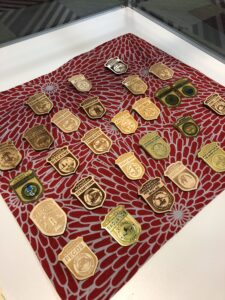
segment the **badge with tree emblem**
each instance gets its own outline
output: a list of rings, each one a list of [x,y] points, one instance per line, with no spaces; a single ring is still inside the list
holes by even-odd
[[[34,127],[27,129],[23,135],[23,138],[26,139],[33,149],[37,151],[48,150],[52,144],[53,142],[53,138],[45,126],[41,125],[35,125]]]
[[[53,123],[61,130],[65,133],[70,133],[78,130],[79,127],[81,122],[79,118],[72,113],[69,109],[63,109],[54,114],[54,115],[51,120],[52,124]]]
[[[132,93],[135,95],[140,95],[145,93],[148,87],[146,83],[138,76],[140,75],[131,75],[129,76],[123,80],[122,84]]]
[[[86,92],[90,91],[92,87],[92,83],[82,74],[77,74],[79,75],[75,75],[68,79],[68,81],[78,90],[76,91],[82,92]]]
[[[204,100],[204,104],[216,113],[216,114],[224,116],[225,114],[225,101],[219,94],[215,93],[207,97],[205,101]]]
[[[33,110],[36,115],[42,115],[47,114],[51,111],[53,107],[53,103],[51,101],[47,96],[45,93],[36,93],[28,98],[28,100],[24,103],[27,105]]]
[[[181,117],[174,123],[174,127],[184,135],[184,136],[189,137],[195,137],[199,134],[200,130],[200,128],[199,126],[194,120],[191,116],[183,116],[185,117]]]
[[[144,120],[148,121],[157,119],[160,114],[160,109],[151,101],[149,97],[145,97],[138,100],[133,104],[132,109],[136,111]]]
[[[115,124],[118,129],[124,134],[131,134],[135,132],[138,127],[138,123],[134,118],[129,112],[128,110],[125,110],[118,113],[112,118],[111,122]]]
[[[149,72],[153,74],[157,77],[162,80],[167,80],[172,78],[174,74],[174,71],[170,68],[164,64],[160,62],[154,64],[150,67]]]
[[[114,73],[118,75],[126,73],[128,69],[128,66],[118,57],[114,57],[116,58],[111,58],[108,60],[107,61],[104,66],[110,70]]]
[[[8,140],[8,141],[1,143],[0,144],[0,170],[4,171],[13,169],[17,167],[21,161],[22,160],[22,156],[12,141]]]
[[[96,119],[100,118],[105,114],[106,110],[102,103],[101,102],[99,98],[100,97],[95,96],[94,97],[90,97],[84,100],[80,105],[88,116],[88,117],[92,119]]]

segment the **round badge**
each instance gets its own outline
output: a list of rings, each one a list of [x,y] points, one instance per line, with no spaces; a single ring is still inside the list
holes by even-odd
[[[170,94],[166,96],[165,99],[166,104],[168,104],[170,106],[175,106],[179,104],[180,100],[181,99],[177,96],[173,94]]]
[[[25,199],[29,200],[35,197],[39,194],[40,190],[40,189],[39,185],[33,182],[31,182],[27,183],[27,184],[23,186],[22,190],[22,194]]]
[[[96,206],[97,205],[101,204],[102,201],[104,196],[101,190],[100,190],[96,188],[91,188],[87,190],[84,194],[84,199],[86,204],[92,207]]]
[[[196,92],[194,88],[193,87],[189,85],[185,85],[182,89],[183,94],[184,94],[189,97],[194,96]]]
[[[186,122],[188,123],[183,124],[182,128],[185,134],[186,133],[187,135],[194,136],[198,133],[198,129],[196,125],[195,124],[191,122]]]
[[[126,221],[119,225],[119,230],[118,235],[121,240],[125,242],[132,242],[136,239],[137,235],[137,229],[135,225],[132,223]]]

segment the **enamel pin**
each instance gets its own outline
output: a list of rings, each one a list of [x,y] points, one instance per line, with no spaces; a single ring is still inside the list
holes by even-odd
[[[128,110],[123,110],[125,111],[121,111],[114,116],[111,121],[111,122],[115,124],[118,129],[124,134],[131,134],[135,132],[138,127],[138,123],[134,118],[129,112]]]
[[[215,93],[216,94],[210,94],[212,95],[208,96],[204,102],[204,104],[216,113],[216,114],[224,116],[225,114],[225,101],[220,95]]]
[[[12,141],[9,140],[5,142],[0,144],[0,170],[4,171],[13,169],[17,167],[21,161],[22,160],[22,156]]]
[[[54,114],[54,115],[51,120],[52,124],[53,123],[61,130],[65,133],[70,133],[78,130],[79,127],[81,122],[79,118],[72,113],[69,109],[63,109]]]
[[[27,140],[33,149],[37,151],[48,150],[52,144],[53,142],[53,138],[44,125],[35,125],[34,127],[27,129],[23,135],[23,138]]]
[[[79,75],[75,75],[68,79],[68,81],[78,90],[76,91],[83,92],[87,92],[91,90],[92,86],[91,82],[88,80],[86,78],[83,74],[77,74]]]
[[[160,114],[160,109],[147,97],[146,97],[138,100],[133,104],[132,109],[136,111],[144,120],[148,121],[152,120],[157,119]]]
[[[118,75],[126,73],[128,69],[128,67],[122,60],[117,57],[113,58],[108,59],[104,66],[110,70],[114,73]]]
[[[217,142],[212,142],[203,146],[198,154],[198,157],[204,160],[214,171],[219,172],[224,172],[225,170],[225,151],[219,146]]]
[[[174,74],[174,71],[170,68],[164,64],[159,62],[152,65],[151,66],[149,70],[149,72],[153,74],[157,77],[162,80],[167,80],[172,78]]]
[[[199,134],[200,130],[200,128],[199,126],[194,120],[191,116],[184,116],[186,117],[181,117],[174,123],[174,127],[184,135],[184,136],[189,137],[195,137]]]
[[[88,117],[92,119],[96,119],[100,118],[106,113],[106,109],[105,108],[101,102],[99,98],[100,97],[95,96],[94,97],[90,97],[84,100],[80,105],[88,116]]]
[[[48,114],[52,109],[53,108],[53,104],[50,99],[49,99],[45,93],[36,93],[28,98],[28,100],[24,103],[27,105],[33,110],[35,114],[40,115]]]
[[[123,80],[122,84],[132,93],[135,95],[140,95],[145,93],[148,87],[146,83],[138,76],[140,75],[131,75],[129,76]]]

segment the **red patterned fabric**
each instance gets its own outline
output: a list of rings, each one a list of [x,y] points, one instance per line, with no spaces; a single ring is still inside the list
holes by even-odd
[[[62,299],[91,300],[108,299],[132,277],[142,264],[206,205],[225,189],[224,175],[215,172],[201,160],[195,156],[202,145],[212,140],[218,142],[225,150],[225,118],[217,115],[203,105],[204,99],[215,91],[225,97],[225,88],[198,72],[132,34],[127,34],[106,43],[85,54],[78,56],[51,73],[4,92],[0,93],[0,141],[13,140],[23,156],[23,162],[14,170],[0,173],[1,179],[0,191],[33,248],[43,267]],[[29,214],[35,204],[23,205],[9,186],[9,181],[21,172],[29,169],[35,169],[45,188],[44,197],[53,197],[68,215],[68,225],[64,235],[57,237],[47,237],[41,234],[29,218]],[[128,136],[122,135],[110,121],[113,116],[121,110],[127,109],[131,111],[132,104],[141,96],[133,96],[120,82],[128,75],[117,76],[104,67],[105,60],[117,55],[129,65],[128,74],[139,74],[149,86],[145,96],[149,96],[161,110],[160,118],[151,122],[145,121],[136,113],[131,112],[140,125],[136,133]],[[68,145],[70,149],[80,160],[80,165],[76,174],[62,178],[46,161],[49,151],[35,152],[22,137],[23,132],[36,124],[44,124],[54,137],[54,145],[51,149]],[[188,76],[198,88],[198,95],[192,99],[183,98],[181,105],[174,109],[169,109],[158,102],[154,97],[156,90],[166,84],[147,72],[149,65],[159,61],[164,63],[175,71],[174,78],[165,83],[172,83],[178,78]],[[85,241],[98,257],[99,263],[96,274],[87,280],[78,282],[63,264],[57,260],[57,256],[68,241],[82,235]],[[118,204],[124,204],[128,212],[140,222],[142,229],[139,243],[128,247],[122,247],[99,225],[107,212]],[[161,215],[155,214],[137,194],[138,189],[148,178],[160,176],[175,196],[175,203],[172,211]],[[103,207],[92,211],[86,210],[77,199],[70,195],[70,190],[74,183],[89,174],[95,176],[96,180],[106,192],[107,196]],[[201,181],[197,191],[183,192],[167,178],[162,175],[167,165],[181,159],[184,164],[196,173]],[[156,130],[171,144],[171,153],[168,159],[158,161],[151,158],[137,143],[146,132]],[[84,133],[95,126],[99,126],[114,141],[110,153],[97,156],[84,144],[79,141]],[[114,162],[117,157],[127,151],[134,151],[145,167],[146,171],[142,180],[134,181],[127,179]],[[65,134],[49,122],[53,114],[62,108],[68,108],[80,118],[82,122],[78,131],[71,134]],[[45,116],[37,116],[24,103],[31,94],[42,91],[46,92],[54,103],[54,107],[50,114]],[[108,111],[101,120],[90,120],[84,112],[79,108],[79,104],[89,95],[98,95]],[[201,132],[197,138],[185,138],[171,126],[177,118],[184,115],[191,115],[201,127]],[[94,85],[90,93],[78,93],[66,79],[77,73],[83,73]]]

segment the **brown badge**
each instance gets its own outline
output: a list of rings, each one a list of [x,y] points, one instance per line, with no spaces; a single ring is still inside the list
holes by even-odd
[[[103,154],[109,152],[112,145],[112,142],[110,138],[98,127],[92,129],[85,133],[81,140],[84,143],[96,154]]]
[[[135,132],[138,127],[138,123],[134,118],[129,112],[128,110],[125,110],[118,113],[112,118],[111,122],[115,124],[118,129],[124,134],[131,134]]]
[[[35,114],[40,115],[48,114],[52,109],[53,108],[53,104],[50,99],[49,99],[45,93],[37,93],[33,95],[29,97],[29,98],[25,103],[33,110]]]
[[[167,80],[172,78],[174,74],[174,71],[164,64],[159,62],[154,64],[150,67],[149,72],[153,74],[162,80]]]
[[[79,75],[75,75],[68,79],[69,82],[80,92],[87,92],[91,90],[92,86],[91,82],[87,79],[86,78],[83,74],[77,74]]]
[[[146,97],[138,100],[133,104],[132,109],[136,111],[143,119],[148,121],[152,120],[157,119],[160,114],[160,109],[147,97]]]
[[[84,110],[88,116],[88,117],[92,119],[96,119],[100,118],[105,114],[106,110],[102,103],[101,102],[99,98],[100,97],[95,96],[94,97],[90,97],[84,100],[80,105]]]
[[[18,150],[15,146],[13,142],[10,140],[0,144],[0,170],[4,171],[6,170],[10,170],[16,168],[17,165],[21,162],[22,158],[22,156]]]
[[[70,133],[78,130],[79,127],[81,122],[79,118],[72,113],[69,109],[63,109],[54,114],[54,115],[51,120],[52,124],[53,123],[61,130],[65,133]]]
[[[225,151],[219,146],[217,142],[212,142],[203,146],[198,154],[198,157],[204,160],[214,171],[219,172],[225,172]]]
[[[204,104],[214,111],[216,114],[224,116],[225,114],[225,99],[222,98],[219,94],[215,93],[207,97],[205,101],[204,100]]]
[[[199,134],[200,130],[200,128],[199,126],[191,116],[184,116],[186,117],[181,117],[174,123],[174,127],[184,135],[184,136],[189,137],[195,137]]]
[[[146,83],[138,76],[140,75],[131,75],[126,78],[125,79],[122,83],[129,91],[135,95],[140,95],[145,93],[148,87]]]
[[[34,127],[27,129],[23,135],[23,138],[27,140],[34,150],[38,151],[45,150],[49,149],[53,142],[53,138],[45,126],[41,125],[35,125]]]
[[[145,168],[144,167],[134,154],[134,152],[128,152],[121,155],[115,160],[115,164],[118,165],[123,172],[126,176],[128,178],[132,180],[137,180],[142,178],[145,172]]]
[[[30,218],[37,227],[41,232],[43,234],[47,236],[55,236],[62,235],[64,232],[66,228],[67,222],[67,216],[66,214],[61,208],[53,199],[49,198],[47,198],[36,205],[32,210],[30,214]]]
[[[168,166],[164,173],[164,175],[170,178],[181,190],[185,191],[189,191],[197,189],[199,182],[199,180],[196,174],[189,169],[180,161],[173,163]]]
[[[71,190],[71,194],[75,195],[77,198],[88,210],[92,210],[97,208],[102,207],[103,204],[106,197],[106,195],[102,188],[98,185],[92,176],[88,176],[78,181],[75,185]]]
[[[72,154],[68,148],[68,146],[64,146],[64,147],[56,149],[56,150],[52,152],[50,156],[47,158],[47,162],[49,162],[56,170],[59,174],[63,176],[70,175],[76,172],[77,169],[79,165],[79,162],[77,158]]]
[[[76,279],[81,280],[87,279],[95,274],[98,263],[98,259],[97,257],[83,240],[83,237],[77,237],[76,239],[72,240],[66,245],[58,256],[58,259],[64,263],[65,265],[75,277]]]
[[[174,202],[174,197],[172,193],[167,189],[161,179],[161,178],[157,177],[149,180],[144,183],[139,190],[138,194],[142,196],[143,198],[151,208],[151,209],[157,213],[163,213],[171,210],[172,207]]]

